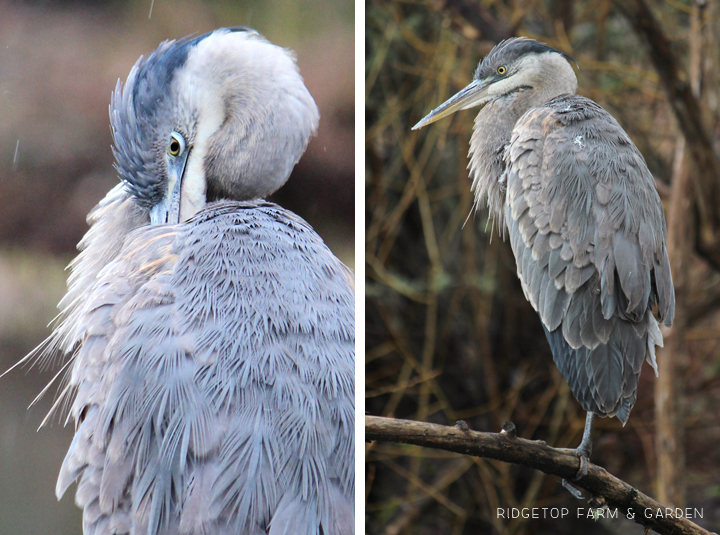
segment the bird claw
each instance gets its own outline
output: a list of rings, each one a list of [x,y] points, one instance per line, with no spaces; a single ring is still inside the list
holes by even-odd
[[[576,499],[578,499],[582,500],[583,498],[581,491],[568,482],[566,479],[562,479],[561,483],[563,487],[569,491]]]
[[[580,466],[576,475],[573,479],[573,481],[578,481],[586,476],[587,477],[589,461],[588,456],[582,448],[571,450],[577,454],[580,460]],[[568,490],[576,499],[583,499],[583,496],[580,490],[575,487],[566,479],[562,479],[562,486]]]
[[[580,458],[580,466],[576,475],[573,481],[578,481],[587,475],[588,471],[588,467],[589,461],[588,456],[583,452],[578,449],[579,450],[575,450]]]

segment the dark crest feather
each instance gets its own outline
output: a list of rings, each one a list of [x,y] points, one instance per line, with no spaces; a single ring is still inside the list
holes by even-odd
[[[490,75],[494,74],[497,66],[508,63],[511,63],[524,56],[530,54],[541,54],[549,52],[557,53],[569,61],[577,64],[573,58],[566,54],[541,42],[536,41],[525,37],[514,37],[502,41],[493,48],[478,66],[474,75],[474,79],[483,79]]]
[[[177,72],[186,62],[191,49],[213,32],[197,36],[190,36],[177,40],[164,41],[153,53],[138,60],[131,71],[124,86],[119,79],[111,99],[110,116],[114,145],[115,167],[120,177],[139,205],[147,209],[155,205],[165,195],[166,175],[157,149],[158,135],[157,129],[171,124],[174,111],[171,99],[173,80]],[[246,32],[260,35],[255,30],[245,27],[232,27],[225,30],[232,32]]]

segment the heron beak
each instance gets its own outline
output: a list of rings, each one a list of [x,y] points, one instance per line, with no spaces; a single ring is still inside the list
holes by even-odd
[[[494,80],[491,78],[483,80],[475,80],[459,92],[432,111],[411,129],[416,130],[436,121],[452,114],[459,110],[463,110],[482,105],[487,101],[488,93],[488,88]]]
[[[183,178],[184,176],[185,162],[181,162],[183,164],[171,167],[170,173],[174,175],[169,182],[172,184],[172,190],[169,194],[168,199],[168,205],[169,205],[167,221],[168,224],[179,224],[180,215],[181,195]]]
[[[186,151],[182,157],[168,166],[169,178],[169,189],[164,199],[152,208],[150,214],[152,224],[178,224],[180,218],[181,196],[184,175],[189,151]]]

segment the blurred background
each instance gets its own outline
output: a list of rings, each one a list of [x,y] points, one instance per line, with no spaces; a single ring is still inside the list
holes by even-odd
[[[354,267],[354,4],[351,0],[285,0],[225,1],[173,0],[39,1],[19,2],[0,0],[0,267],[0,372],[8,368],[50,334],[46,326],[56,313],[55,306],[65,291],[65,267],[75,254],[75,246],[86,230],[85,215],[118,180],[112,166],[108,105],[118,77],[124,79],[140,55],[150,53],[162,41],[226,26],[251,25],[273,43],[296,51],[301,73],[321,112],[320,129],[288,182],[272,199],[308,220],[345,264]],[[74,486],[59,504],[54,495],[55,481],[72,435],[72,425],[65,427],[54,418],[52,425],[35,432],[53,401],[54,389],[29,411],[25,409],[53,376],[53,370],[19,369],[0,379],[0,535],[81,534],[81,515],[74,503]]]
[[[485,212],[474,213],[467,154],[476,109],[460,112],[416,132],[410,130],[426,114],[470,82],[477,64],[499,40],[516,34],[537,38],[571,55],[578,63],[579,93],[600,103],[621,123],[645,157],[656,181],[669,221],[669,247],[678,303],[675,325],[666,335],[659,380],[646,365],[640,381],[638,400],[625,429],[617,419],[596,419],[593,461],[666,505],[697,508],[704,517],[692,520],[709,530],[720,530],[720,286],[717,237],[720,140],[720,3],[688,0],[450,0],[372,0],[366,3],[366,114],[366,407],[369,414],[452,424],[462,418],[473,430],[498,432],[505,419],[514,422],[523,438],[544,440],[559,448],[579,445],[586,416],[556,368],[537,315],[522,294],[510,245],[494,233]],[[629,521],[575,519],[575,509],[589,504],[573,499],[556,478],[523,467],[398,444],[373,442],[366,446],[366,518],[368,534],[414,534],[642,533],[641,527]],[[496,508],[569,507],[571,519],[559,520],[499,520]],[[648,13],[657,22],[655,35],[639,32],[637,22]],[[703,153],[711,164],[693,165]]]

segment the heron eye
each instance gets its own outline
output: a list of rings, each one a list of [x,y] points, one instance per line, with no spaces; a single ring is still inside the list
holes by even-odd
[[[505,66],[501,66],[497,68],[497,73],[500,75],[505,75],[507,71],[507,69]]]
[[[170,140],[168,148],[168,152],[171,156],[176,157],[180,155],[183,151],[185,147],[185,143],[183,137],[179,134],[175,132],[171,132]]]

